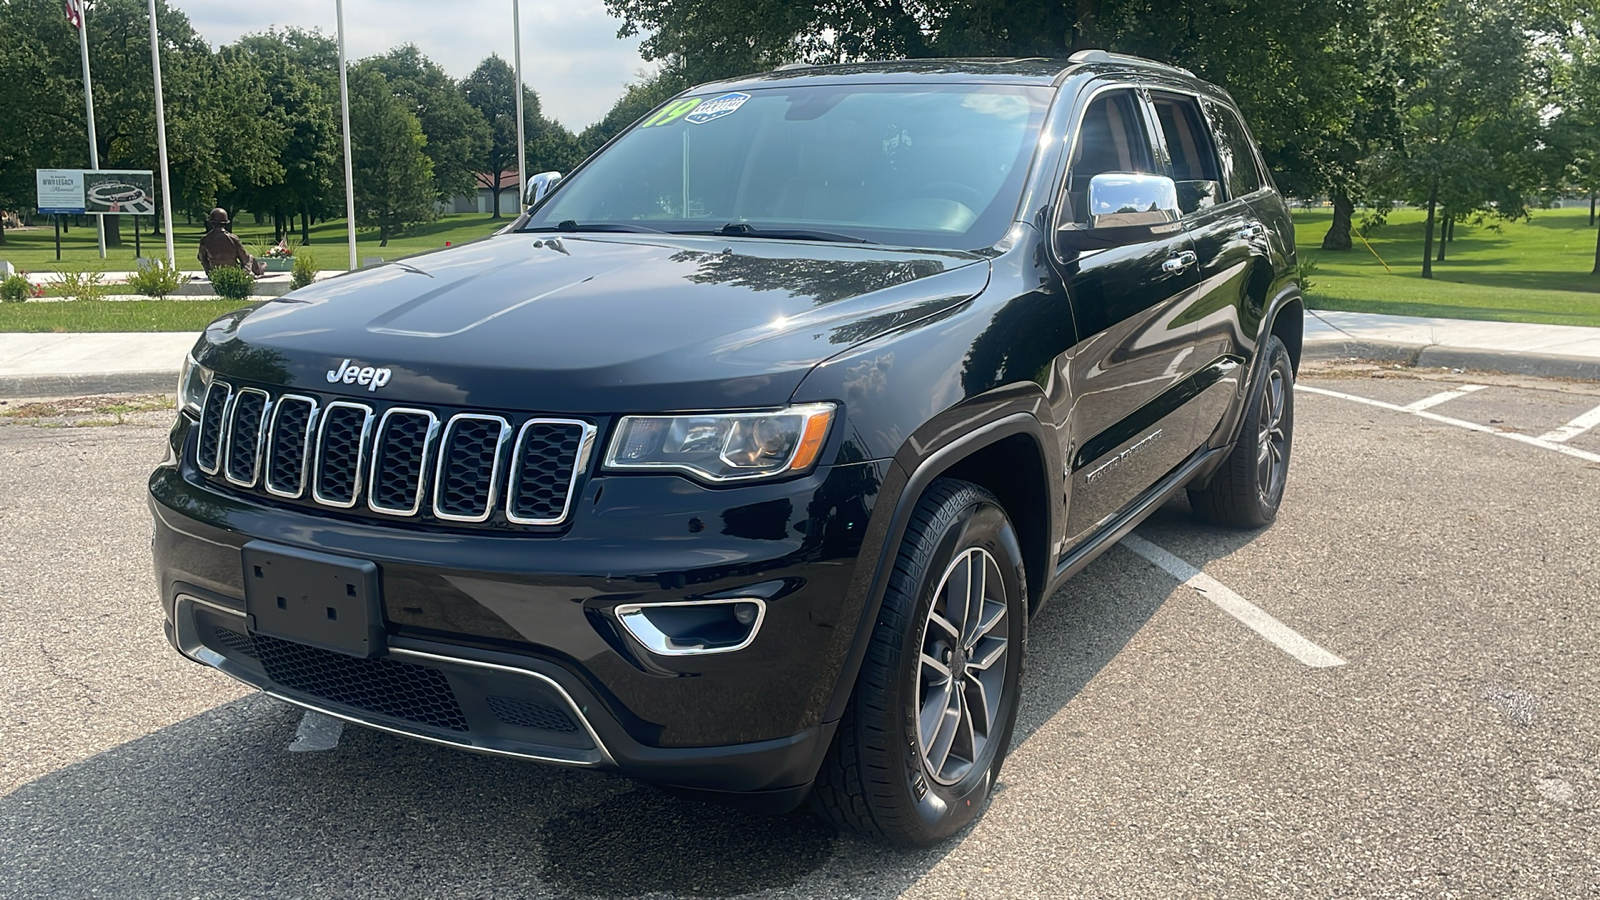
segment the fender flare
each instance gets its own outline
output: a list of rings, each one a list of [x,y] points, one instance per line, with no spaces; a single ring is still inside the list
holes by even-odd
[[[1023,434],[1038,443],[1047,486],[1057,484],[1059,480],[1050,470],[1049,432],[1034,414],[1021,411],[1002,416],[974,428],[925,457],[911,472],[907,473],[897,458],[892,462],[884,487],[900,482],[892,513],[885,517],[881,540],[875,548],[876,556],[849,648],[840,668],[832,695],[820,720],[827,724],[841,718],[852,694],[888,585],[888,580],[915,507],[929,484],[954,465],[972,453],[1011,437]],[[1056,507],[1052,504],[1048,532],[1053,540],[1058,528]],[[875,549],[865,548],[857,563],[859,567]]]

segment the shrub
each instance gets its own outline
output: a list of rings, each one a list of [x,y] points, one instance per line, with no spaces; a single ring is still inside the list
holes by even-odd
[[[1298,273],[1299,287],[1303,293],[1309,293],[1316,282],[1314,277],[1320,268],[1314,259],[1302,258],[1298,264]]]
[[[128,277],[127,283],[133,290],[142,295],[159,299],[163,299],[175,293],[180,285],[187,280],[176,267],[164,259],[158,259]]]
[[[107,297],[109,289],[105,283],[105,273],[100,270],[88,270],[80,272],[56,269],[60,276],[53,289],[57,296],[70,299],[85,300],[98,300]]]
[[[36,296],[36,291],[27,276],[19,272],[11,274],[0,281],[0,301],[7,302],[22,302]]]
[[[210,279],[214,292],[220,297],[232,300],[244,300],[250,297],[254,292],[256,280],[254,275],[242,268],[232,265],[215,267],[210,274]]]
[[[317,272],[317,262],[315,254],[310,250],[302,246],[295,255],[291,278],[291,289],[296,290],[308,286],[316,280]]]

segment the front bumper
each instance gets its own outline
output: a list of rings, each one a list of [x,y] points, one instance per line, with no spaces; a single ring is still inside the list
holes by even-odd
[[[675,476],[593,477],[586,486],[570,528],[560,536],[504,535],[392,527],[312,514],[214,490],[186,462],[168,461],[150,477],[156,571],[166,611],[169,640],[185,655],[286,700],[369,726],[466,749],[568,765],[610,767],[664,786],[714,792],[769,793],[779,808],[802,796],[830,742],[834,723],[822,721],[850,651],[859,609],[851,590],[857,556],[886,461],[824,468],[805,478],[779,484],[712,490]],[[386,653],[368,661],[253,636],[245,626],[240,549],[253,538],[376,562],[381,572]],[[767,614],[752,645],[734,653],[674,658],[652,654],[617,625],[616,606],[743,595],[764,598]],[[377,693],[349,687],[350,680],[386,686]],[[393,698],[414,695],[416,706],[395,706]]]

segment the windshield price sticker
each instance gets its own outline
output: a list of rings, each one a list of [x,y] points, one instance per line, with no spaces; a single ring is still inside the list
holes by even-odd
[[[679,120],[698,125],[729,115],[738,110],[751,96],[740,92],[733,92],[708,100],[701,98],[691,98],[669,103],[641,124],[641,128],[659,127]]]

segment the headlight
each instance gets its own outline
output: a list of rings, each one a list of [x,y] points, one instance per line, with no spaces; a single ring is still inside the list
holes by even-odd
[[[197,416],[201,413],[209,380],[207,371],[197,363],[192,355],[186,354],[180,373],[178,389],[178,403],[180,410],[193,412]]]
[[[721,482],[772,477],[808,470],[819,457],[836,407],[831,402],[790,407],[781,411],[670,416],[630,416],[622,419],[604,462],[608,469],[673,469],[686,472],[708,481]]]

